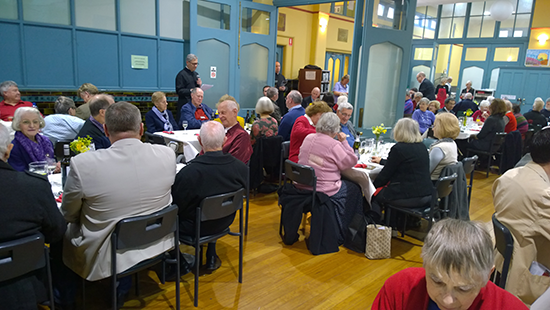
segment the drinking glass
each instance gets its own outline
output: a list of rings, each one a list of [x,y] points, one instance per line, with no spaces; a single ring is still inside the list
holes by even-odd
[[[188,126],[188,121],[182,121],[182,126],[184,129],[185,131]]]
[[[42,175],[47,175],[48,173],[48,165],[47,161],[38,161],[34,162],[31,162],[29,165],[29,172],[31,172]]]
[[[48,175],[54,174],[53,173],[56,168],[56,164],[57,164],[55,159],[53,158],[47,157],[46,159],[47,165],[47,169]]]

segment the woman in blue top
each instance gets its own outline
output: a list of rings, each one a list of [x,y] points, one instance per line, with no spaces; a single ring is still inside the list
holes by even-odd
[[[429,107],[429,102],[430,102],[428,98],[422,98],[419,103],[419,109],[415,110],[411,118],[417,121],[419,125],[420,133],[423,134],[428,128],[432,126],[435,120],[435,116],[431,111],[427,111],[428,105]]]

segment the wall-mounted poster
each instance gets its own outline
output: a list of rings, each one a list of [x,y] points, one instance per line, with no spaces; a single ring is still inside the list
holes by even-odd
[[[525,66],[534,67],[548,67],[549,65],[548,59],[550,54],[550,50],[534,49],[528,49],[526,54],[525,65]]]

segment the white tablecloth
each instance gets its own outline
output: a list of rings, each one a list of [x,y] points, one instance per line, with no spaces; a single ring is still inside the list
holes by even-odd
[[[197,137],[199,133],[199,128],[194,130],[183,130],[173,131],[173,134],[170,134],[162,132],[156,132],[155,134],[163,137],[167,143],[174,141],[180,144],[180,150],[184,155],[187,161],[188,161],[196,157],[197,153],[198,155],[202,149]]]
[[[477,135],[480,131],[483,125],[483,123],[479,124],[470,120],[468,120],[467,126],[462,126],[462,123],[460,127],[461,130],[459,136],[456,138],[462,140],[464,139],[468,139],[471,135]]]

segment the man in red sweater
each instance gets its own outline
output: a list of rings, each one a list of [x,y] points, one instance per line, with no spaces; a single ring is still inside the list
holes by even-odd
[[[434,309],[449,310],[483,310],[487,309],[512,310],[529,309],[516,297],[488,281],[494,265],[493,245],[490,236],[481,223],[452,219],[446,219],[438,222],[433,226],[426,238],[422,251],[423,264],[424,268],[408,268],[397,273],[387,280],[375,299],[372,309],[403,310],[430,310]]]
[[[220,120],[226,131],[226,140],[222,148],[223,153],[229,153],[244,163],[247,164],[253,151],[250,136],[240,125],[237,120],[238,108],[236,102],[227,99],[218,105],[218,111]]]
[[[0,119],[4,121],[12,121],[15,111],[20,107],[31,107],[33,106],[31,102],[23,101],[21,99],[21,95],[19,91],[18,86],[14,81],[6,81],[0,84],[0,94],[4,100],[0,104]]]

